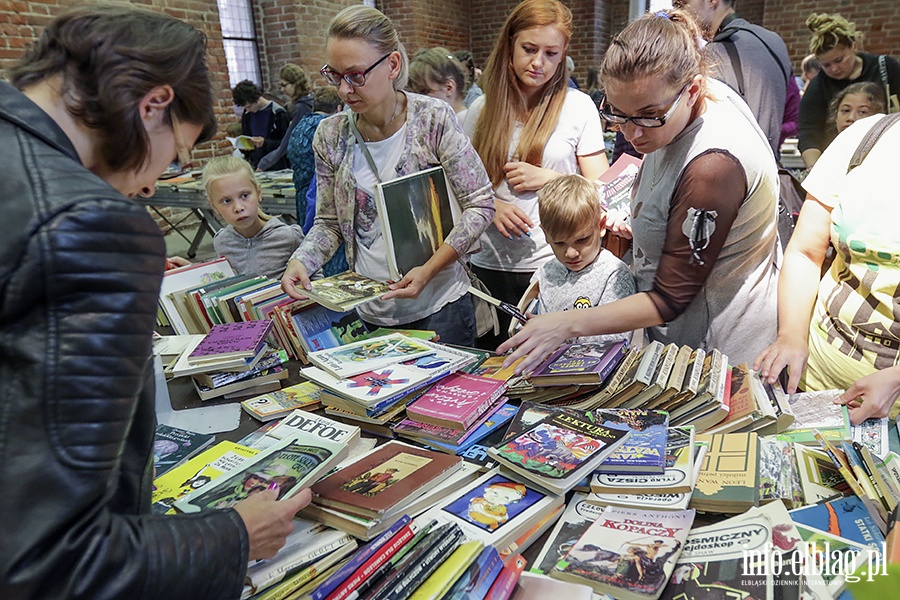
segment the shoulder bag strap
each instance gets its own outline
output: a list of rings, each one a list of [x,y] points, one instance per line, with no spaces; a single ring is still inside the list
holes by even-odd
[[[735,74],[738,85],[738,90],[739,94],[743,99],[745,96],[744,81],[740,57],[735,44],[730,38],[722,40],[731,61]]]
[[[379,183],[382,182],[378,169],[356,124],[356,115],[350,110],[348,117],[349,126],[355,137],[357,142],[360,147],[370,169]]]
[[[861,164],[871,150],[876,144],[885,131],[895,124],[900,118],[900,113],[895,113],[883,117],[878,123],[873,126],[862,140],[853,155],[847,169],[848,173]]]
[[[768,52],[779,68],[784,73],[786,84],[792,73],[790,66],[785,73],[784,65],[775,52],[763,39],[758,33],[748,28],[736,26],[732,26],[727,28],[714,37],[713,41],[730,41],[731,36],[738,31],[743,31],[751,34],[759,40],[759,41]],[[731,42],[732,46],[735,43]]]

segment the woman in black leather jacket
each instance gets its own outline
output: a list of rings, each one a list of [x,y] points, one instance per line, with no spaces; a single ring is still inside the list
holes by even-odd
[[[181,516],[153,516],[149,512],[155,415],[150,349],[166,249],[160,231],[146,211],[128,198],[153,192],[155,180],[174,159],[189,160],[191,147],[214,133],[213,96],[205,63],[205,37],[197,30],[171,17],[130,7],[79,8],[54,20],[0,90],[0,173],[3,232],[0,236],[0,485],[0,599],[113,598],[238,598],[249,558],[271,557],[284,542],[294,513],[309,500],[308,493],[275,503],[276,491],[260,493],[231,509]]]

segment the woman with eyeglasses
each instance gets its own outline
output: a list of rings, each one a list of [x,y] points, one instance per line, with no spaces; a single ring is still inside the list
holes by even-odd
[[[524,0],[512,11],[500,31],[481,81],[485,93],[471,105],[464,126],[485,165],[496,193],[496,212],[493,224],[482,237],[483,250],[472,257],[473,270],[497,298],[516,306],[536,270],[554,256],[540,226],[537,193],[546,183],[558,177],[579,172],[591,182],[608,169],[604,146],[602,126],[594,103],[586,94],[568,87],[565,60],[572,29],[572,12],[558,0]],[[507,336],[485,339],[480,344],[492,349]],[[509,316],[501,314],[501,332],[507,332]]]
[[[459,126],[451,107],[442,100],[403,92],[407,78],[408,58],[391,21],[376,9],[355,5],[341,11],[330,23],[323,77],[336,87],[348,111],[326,118],[317,129],[313,144],[316,155],[317,202],[315,223],[290,261],[281,285],[289,295],[301,299],[309,285],[308,274],[317,271],[345,241],[346,261],[352,270],[382,282],[391,278],[386,258],[387,250],[373,200],[377,183],[440,165],[463,213],[435,254],[426,263],[407,272],[382,299],[356,308],[367,325],[435,330],[443,343],[473,345],[476,325],[468,275],[459,260],[469,252],[493,217],[493,193],[482,163]],[[350,125],[357,127],[359,141]]]
[[[746,104],[728,86],[706,77],[708,67],[697,45],[701,31],[686,12],[676,10],[643,17],[629,25],[613,40],[601,64],[601,75],[606,95],[600,114],[619,128],[629,142],[645,156],[632,193],[633,266],[638,293],[609,304],[585,310],[536,316],[498,351],[517,348],[507,362],[529,355],[516,369],[525,372],[566,339],[584,335],[609,334],[646,328],[651,339],[698,348],[718,348],[735,364],[750,360],[776,338],[776,289],[778,261],[776,225],[777,171],[770,146]]]
[[[225,510],[162,517],[150,512],[156,418],[151,343],[165,261],[165,244],[160,228],[134,196],[152,195],[157,178],[173,160],[189,161],[192,146],[215,134],[214,93],[206,65],[207,47],[204,33],[172,17],[145,9],[111,5],[78,7],[54,18],[0,86],[0,177],[6,192],[1,199],[5,228],[0,240],[0,446],[7,448],[0,471],[0,521],[0,599],[122,598],[239,599],[249,559],[272,558],[292,530],[293,515],[311,500],[309,491],[276,503],[277,490],[268,490]]]

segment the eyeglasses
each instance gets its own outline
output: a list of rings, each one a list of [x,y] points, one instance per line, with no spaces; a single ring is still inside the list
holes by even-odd
[[[191,163],[191,150],[190,146],[186,144],[183,135],[180,121],[173,112],[171,114],[172,128],[176,146],[177,160],[179,167],[183,168],[187,166]]]
[[[328,83],[336,87],[340,86],[342,80],[347,82],[352,87],[360,87],[365,86],[367,75],[394,52],[389,52],[363,71],[350,71],[343,73],[339,73],[327,65],[323,66],[320,70],[321,75],[325,78]]]
[[[659,128],[665,125],[667,121],[675,110],[688,87],[688,82],[682,89],[670,107],[662,117],[634,117],[616,114],[609,111],[606,98],[604,98],[599,110],[601,118],[613,124],[620,125],[630,121],[635,125],[642,128]]]

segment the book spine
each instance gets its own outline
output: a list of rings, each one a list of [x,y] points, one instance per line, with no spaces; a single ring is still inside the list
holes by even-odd
[[[376,553],[378,549],[389,541],[409,524],[411,520],[408,515],[404,515],[396,523],[383,533],[363,547],[353,558],[319,586],[312,594],[312,600],[323,600]]]
[[[660,342],[656,341],[651,343],[651,345],[642,357],[635,375],[634,379],[645,385],[651,385],[653,376],[658,369],[660,359],[663,353],[664,347]]]
[[[477,558],[484,546],[481,541],[471,541],[460,544],[449,557],[441,563],[438,567],[413,593],[409,600],[438,600],[442,598],[473,561]]]
[[[447,553],[456,547],[463,536],[462,531],[457,527],[445,537],[418,561],[410,562],[407,573],[399,572],[396,585],[385,596],[386,600],[400,600],[409,596],[411,592],[423,583],[446,559]]]
[[[368,577],[374,573],[414,537],[416,528],[412,522],[399,531],[395,536],[349,577],[331,594],[325,600],[343,600],[362,584]]]
[[[526,564],[526,560],[520,555],[513,556],[501,571],[485,597],[484,600],[505,600],[510,597]]]

